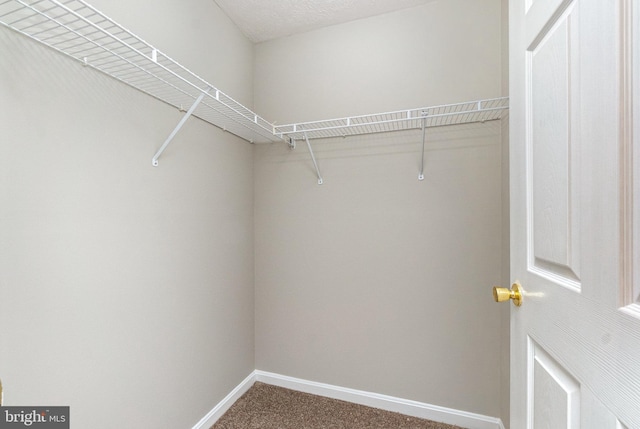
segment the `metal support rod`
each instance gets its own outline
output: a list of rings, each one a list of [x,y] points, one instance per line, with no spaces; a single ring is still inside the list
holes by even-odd
[[[422,152],[421,163],[420,172],[418,178],[420,181],[424,180],[424,153],[425,149],[426,133],[426,117],[423,117],[422,124]]]
[[[323,184],[323,180],[320,173],[315,157],[313,152],[306,132],[305,131],[304,136],[304,137],[314,165],[317,173],[318,179],[318,184],[321,185]]]
[[[193,113],[204,97],[208,92],[212,88],[208,88],[197,98],[193,104],[185,114],[178,124],[165,141],[159,150],[157,151],[152,160],[152,166],[158,166],[158,159],[170,143],[175,136]]]

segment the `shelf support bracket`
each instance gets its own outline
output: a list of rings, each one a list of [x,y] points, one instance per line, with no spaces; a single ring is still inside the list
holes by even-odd
[[[158,160],[164,151],[176,135],[196,109],[204,97],[210,90],[212,88],[208,88],[200,94],[193,104],[185,114],[178,124],[165,141],[158,151],[157,151],[152,160],[152,164],[154,167],[158,166]]]
[[[421,181],[425,180],[424,179],[424,154],[425,150],[426,132],[426,112],[423,112],[422,115],[423,116],[422,123],[422,148],[421,165],[419,174],[418,179]]]
[[[309,151],[314,165],[315,167],[318,178],[318,184],[321,185],[323,184],[323,179],[319,170],[313,151],[311,146],[306,131],[304,134],[304,138],[306,142]]]

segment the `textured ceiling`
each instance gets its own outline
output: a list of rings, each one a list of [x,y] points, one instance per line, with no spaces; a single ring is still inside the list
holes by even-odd
[[[386,13],[427,3],[434,0],[214,0],[219,6],[250,40],[256,43],[332,25]]]

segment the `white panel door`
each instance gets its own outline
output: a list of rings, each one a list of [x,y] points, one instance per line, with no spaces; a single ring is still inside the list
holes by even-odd
[[[511,223],[511,274],[524,288],[523,304],[511,310],[511,429],[640,429],[640,305],[638,301],[640,273],[640,143],[639,63],[640,57],[640,0],[510,0],[510,117]]]

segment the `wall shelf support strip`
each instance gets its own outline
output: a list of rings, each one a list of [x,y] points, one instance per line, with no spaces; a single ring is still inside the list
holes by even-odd
[[[200,95],[186,113],[165,141],[159,150],[157,151],[152,160],[152,166],[158,166],[158,160],[161,155],[168,146],[175,136],[193,113],[205,96],[210,90],[212,88],[209,88]]]

